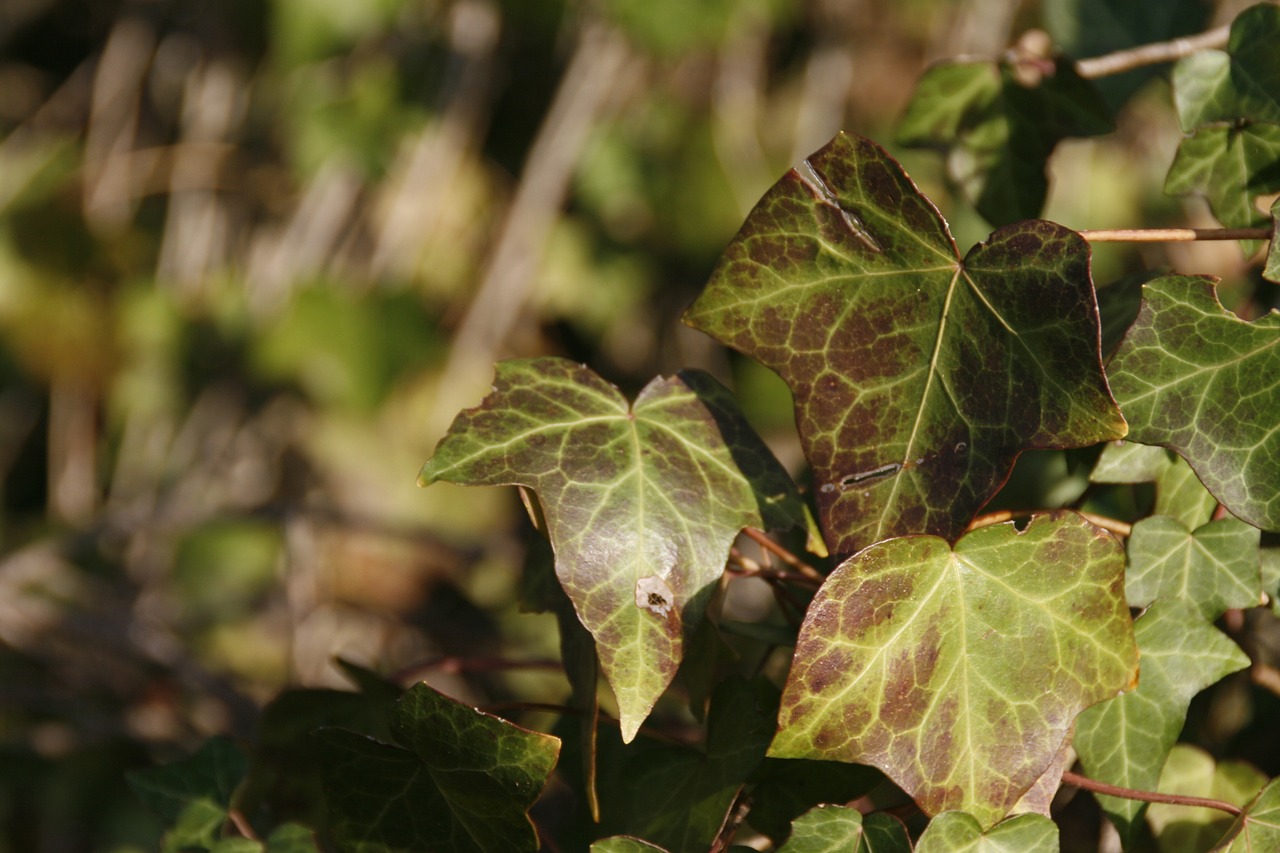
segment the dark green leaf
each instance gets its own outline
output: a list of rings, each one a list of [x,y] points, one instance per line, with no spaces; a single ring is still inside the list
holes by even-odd
[[[884,780],[883,773],[870,766],[831,761],[767,759],[758,783],[752,789],[753,804],[747,819],[751,826],[777,842],[784,840],[790,831],[793,820],[820,804],[850,802],[867,794]]]
[[[1144,285],[1144,302],[1139,317],[1109,364],[1108,374],[1113,392],[1131,426],[1130,440],[1169,447],[1184,457],[1207,488],[1239,518],[1264,529],[1280,529],[1280,313],[1273,312],[1253,322],[1245,322],[1221,307],[1210,280],[1170,275]]]
[[[872,814],[864,817],[857,809],[835,805],[822,805],[809,811],[794,821],[789,840],[778,849],[777,853],[911,853],[911,844],[905,826],[895,818],[884,814]]]
[[[522,484],[538,493],[556,556],[556,572],[581,621],[594,636],[604,672],[618,700],[624,740],[629,742],[675,674],[688,638],[700,621],[735,536],[745,526],[784,528],[804,522],[803,506],[784,470],[739,414],[729,392],[707,376],[693,371],[651,382],[630,407],[618,390],[584,367],[562,359],[544,358],[500,363],[494,390],[479,406],[460,414],[419,477],[423,485],[439,480],[478,485]]]
[[[1242,761],[1217,762],[1204,750],[1185,744],[1177,744],[1171,751],[1162,773],[1158,790],[1163,793],[1218,799],[1243,808],[1252,800],[1268,781],[1266,776]],[[1220,810],[1172,804],[1153,803],[1148,809],[1147,819],[1163,853],[1201,853],[1216,845],[1233,825],[1232,816]]]
[[[1280,850],[1280,780],[1272,780],[1247,806],[1243,814],[1239,816],[1228,831],[1229,844],[1223,848],[1224,853],[1255,853],[1259,851]]]
[[[934,818],[919,839],[914,853],[1059,853],[1058,827],[1048,818],[1038,814],[1023,814],[1008,819],[984,831],[981,824],[972,815],[956,811],[941,814]]]
[[[611,816],[606,802],[606,820],[618,826],[623,833],[646,838],[676,853],[702,853],[710,845],[743,784],[761,763],[776,725],[777,689],[762,678],[749,682],[733,677],[721,683],[713,694],[709,715],[706,753],[687,747],[665,747],[642,752],[627,764],[622,779],[622,791]]]
[[[1277,199],[1270,208],[1270,219],[1272,232],[1262,274],[1263,277],[1273,282],[1280,283],[1280,199]]]
[[[1091,482],[1127,484],[1153,482],[1156,486],[1156,497],[1153,514],[1174,518],[1190,529],[1195,529],[1208,522],[1217,506],[1217,501],[1200,482],[1188,464],[1177,454],[1162,447],[1121,441],[1109,443],[1105,446],[1090,476]]]
[[[1026,222],[1000,230],[961,261],[942,217],[887,154],[867,139],[843,134],[806,161],[807,175],[790,171],[762,199],[726,251],[705,292],[686,313],[686,321],[769,366],[794,390],[801,443],[813,469],[821,522],[832,553],[846,555],[891,536],[923,532],[954,538],[1003,483],[1017,454],[1024,448],[1082,446],[1124,435],[1125,425],[1108,392],[1099,364],[1098,316],[1088,269],[1088,248],[1076,233],[1047,222]]]
[[[1094,85],[1078,76],[1071,61],[1048,61],[1049,73],[1037,72],[1038,82],[1027,85],[1009,63],[976,62],[940,63],[925,72],[898,130],[898,143],[910,147],[936,147],[948,150],[948,170],[978,210],[990,222],[999,225],[1039,216],[1047,193],[1045,163],[1059,141],[1067,136],[1088,136],[1110,132],[1113,128],[1108,108]]]
[[[1211,626],[1192,604],[1172,599],[1156,601],[1135,623],[1135,634],[1140,652],[1140,681],[1136,690],[1086,709],[1078,719],[1073,744],[1089,778],[1138,790],[1152,790],[1158,785],[1162,768],[1183,727],[1189,703],[1196,694],[1227,675],[1250,665],[1248,657],[1223,634]],[[1099,795],[1099,802],[1117,828],[1127,848],[1135,841],[1147,805],[1139,801]]]
[[[1131,607],[1144,607],[1158,599],[1176,599],[1196,608],[1205,620],[1212,621],[1228,609],[1254,607],[1260,603],[1262,593],[1259,558],[1260,530],[1236,519],[1223,519],[1205,524],[1192,532],[1176,520],[1162,516],[1152,516],[1135,523],[1128,541],[1129,566],[1125,592]]]
[[[165,850],[178,850],[188,847],[208,848],[216,842],[227,819],[234,793],[247,772],[247,759],[230,738],[216,737],[209,740],[191,757],[167,765],[128,773],[128,782],[137,796],[169,826],[165,839]]]
[[[1256,206],[1257,197],[1280,191],[1280,124],[1252,123],[1242,126],[1198,128],[1193,135],[1182,140],[1165,182],[1165,192],[1174,195],[1200,194],[1206,197],[1214,215],[1223,226],[1235,228],[1261,227],[1272,220]]]
[[[1232,23],[1227,51],[1210,50],[1200,51],[1180,60],[1174,69],[1172,80],[1177,108],[1184,131],[1189,132],[1204,124],[1221,121],[1234,122],[1239,119],[1280,123],[1280,53],[1274,49],[1280,37],[1280,7],[1267,3],[1260,3],[1241,12]]]
[[[843,760],[876,765],[912,796],[927,814],[962,808],[988,827],[1004,817],[1056,758],[1073,719],[1084,708],[1134,686],[1138,665],[1132,625],[1122,593],[1124,560],[1118,540],[1070,512],[1035,517],[1021,533],[1010,523],[981,528],[961,538],[953,548],[937,537],[905,537],[873,545],[839,567],[820,590],[806,615],[782,702],[779,731],[769,752],[773,756]]]
[[[590,853],[668,853],[665,849],[642,840],[626,836],[614,836],[596,841],[590,846]]]
[[[327,728],[313,735],[321,754],[322,777],[334,835],[343,850],[532,851],[538,847],[537,836],[526,812],[539,795],[558,758],[559,742],[555,737],[529,731],[455,702],[422,683],[409,690],[392,711],[392,734],[407,750],[344,731]]]

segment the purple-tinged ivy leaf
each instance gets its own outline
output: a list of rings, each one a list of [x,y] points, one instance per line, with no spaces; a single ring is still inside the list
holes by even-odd
[[[1124,436],[1127,427],[1109,393],[1101,366],[1098,313],[1089,271],[1089,248],[1075,232],[1045,221],[1024,222],[1001,229],[961,259],[941,215],[883,150],[865,138],[842,134],[806,161],[805,172],[790,171],[763,197],[727,250],[705,291],[686,313],[686,322],[762,362],[782,376],[794,394],[800,439],[813,470],[821,521],[831,553],[845,555],[892,536],[923,532],[954,539],[1004,482],[1018,453],[1029,448],[1078,447]]]
[[[581,621],[594,637],[604,673],[618,700],[623,738],[629,742],[675,675],[686,643],[699,623],[736,535],[746,526],[784,529],[804,522],[804,507],[784,470],[743,419],[728,391],[706,375],[693,371],[651,381],[631,406],[616,388],[585,367],[563,359],[541,358],[499,363],[493,392],[477,407],[460,413],[418,478],[423,486],[439,480],[474,485],[524,485],[538,494],[555,554],[555,571]]]
[[[1131,441],[1171,448],[1185,458],[1207,489],[1238,518],[1263,529],[1280,530],[1280,312],[1274,311],[1250,323],[1240,319],[1218,303],[1213,282],[1200,277],[1167,276],[1145,284],[1141,312],[1107,367],[1112,389],[1130,425]]]
[[[951,809],[969,812],[986,828],[1003,818],[1054,761],[1076,715],[1086,707],[1135,686],[1138,652],[1123,591],[1124,555],[1117,538],[1067,511],[1034,518],[1021,533],[1010,523],[981,528],[961,538],[953,548],[937,537],[917,536],[889,540],[866,549],[840,566],[820,589],[804,619],[783,698],[771,756],[851,761],[879,767],[930,815]]]

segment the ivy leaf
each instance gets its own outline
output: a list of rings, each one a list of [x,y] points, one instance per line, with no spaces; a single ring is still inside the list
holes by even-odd
[[[606,819],[614,819],[624,833],[652,840],[676,853],[705,851],[714,839],[743,784],[763,760],[776,725],[777,688],[762,678],[750,682],[734,677],[721,682],[713,695],[709,714],[706,752],[686,747],[668,747],[644,751],[627,764],[622,779],[622,790],[613,815],[606,813]]]
[[[590,853],[669,853],[665,849],[643,840],[627,836],[614,836],[593,842],[590,847]]]
[[[132,772],[126,776],[136,796],[168,825],[163,844],[166,852],[191,848],[208,849],[216,843],[227,820],[235,791],[247,773],[248,763],[245,756],[229,737],[210,738],[193,756],[166,765]]]
[[[1088,248],[1076,233],[1048,222],[1026,222],[1000,230],[961,260],[941,215],[883,150],[865,138],[842,134],[806,161],[807,176],[791,170],[764,196],[726,251],[706,290],[685,315],[686,322],[778,371],[793,391],[802,446],[813,468],[822,526],[831,552],[846,556],[887,537],[923,532],[954,539],[1002,483],[1023,448],[1083,446],[1124,435],[1125,425],[1109,394],[1100,366],[1097,308],[1088,272]]]
[[[869,766],[830,761],[811,761],[766,759],[763,771],[757,774],[758,781],[752,789],[753,804],[746,820],[752,827],[778,843],[787,837],[796,818],[820,804],[850,802],[867,794],[885,779],[881,772]]]
[[[1099,781],[1147,791],[1158,785],[1163,766],[1185,723],[1187,710],[1193,697],[1225,676],[1248,666],[1249,658],[1222,633],[1213,627],[1191,603],[1172,598],[1155,601],[1135,623],[1135,633],[1141,657],[1141,677],[1137,689],[1087,709],[1079,716],[1073,744],[1088,776]],[[1147,803],[1099,794],[1098,801],[1118,830],[1127,850],[1136,839]]]
[[[1270,217],[1272,228],[1272,232],[1262,274],[1263,277],[1273,282],[1280,283],[1280,199],[1277,199],[1270,208]]]
[[[1201,127],[1191,136],[1182,140],[1165,182],[1165,193],[1172,195],[1200,194],[1206,198],[1214,215],[1223,226],[1235,228],[1259,227],[1269,223],[1271,218],[1256,207],[1256,200],[1261,196],[1280,191],[1280,124],[1253,123],[1242,126]],[[1247,241],[1247,251],[1250,255],[1257,247],[1256,241]]]
[[[1158,790],[1162,793],[1218,799],[1242,807],[1249,803],[1267,783],[1267,777],[1256,769],[1242,761],[1217,762],[1203,749],[1179,743],[1171,751],[1162,773]],[[1154,803],[1149,807],[1147,817],[1161,850],[1167,853],[1195,853],[1209,850],[1228,832],[1233,823],[1232,816],[1222,811],[1208,808]]]
[[[746,423],[728,391],[706,375],[693,371],[651,381],[630,407],[617,389],[586,368],[563,359],[541,358],[499,363],[494,390],[478,407],[460,413],[418,479],[423,486],[439,480],[476,485],[522,485],[538,493],[555,553],[556,572],[580,619],[595,639],[602,667],[619,703],[623,739],[629,742],[675,674],[686,642],[698,625],[737,533],[745,526],[784,528],[803,523],[804,508],[784,470]]]
[[[1184,459],[1166,448],[1121,441],[1106,444],[1090,475],[1090,482],[1128,484],[1154,481],[1156,494],[1152,514],[1166,516],[1177,520],[1190,529],[1194,529],[1208,522],[1218,505],[1216,498],[1204,487]]]
[[[1232,22],[1227,51],[1203,50],[1181,59],[1174,68],[1172,79],[1176,106],[1183,130],[1189,132],[1202,125],[1218,121],[1233,122],[1239,119],[1280,123],[1280,56],[1274,48],[1280,37],[1280,7],[1264,2],[1244,10]]]
[[[1161,598],[1177,599],[1195,607],[1206,621],[1213,621],[1228,609],[1253,607],[1259,604],[1262,594],[1259,557],[1260,530],[1237,519],[1223,519],[1206,524],[1192,532],[1175,519],[1153,515],[1134,524],[1128,543],[1129,566],[1125,592],[1131,607],[1144,607]]]
[[[957,811],[950,811],[939,815],[932,820],[917,842],[915,853],[1059,853],[1058,827],[1048,818],[1038,814],[1023,814],[1007,819],[984,831],[980,822],[972,815]]]
[[[321,729],[312,736],[321,756],[322,779],[333,833],[341,849],[368,851],[534,851],[539,843],[527,811],[540,794],[558,758],[560,744],[557,738],[521,728],[504,720],[467,707],[420,683],[404,694],[391,713],[392,736],[404,749],[339,729]]]
[[[1228,845],[1222,848],[1227,853],[1254,853],[1260,851],[1280,849],[1280,780],[1272,780],[1249,804],[1227,832]]]
[[[784,694],[771,756],[790,758],[820,758],[864,763],[879,767],[930,815],[954,808],[973,814],[984,827],[1003,818],[1054,760],[1076,715],[1084,708],[1134,686],[1138,656],[1123,590],[1124,557],[1117,539],[1070,512],[1035,517],[1021,533],[1010,523],[981,528],[962,537],[952,549],[942,538],[919,536],[893,539],[868,548],[841,565],[818,592],[804,620]]]
[[[1109,364],[1108,374],[1113,392],[1130,424],[1130,440],[1173,448],[1188,461],[1200,480],[1235,516],[1264,529],[1280,530],[1280,312],[1273,311],[1250,324],[1227,311],[1217,300],[1213,283],[1203,278],[1167,276],[1144,285],[1144,301],[1139,316]]]
[[[810,810],[793,822],[789,840],[778,849],[776,853],[911,853],[912,848],[905,826],[895,818],[880,812],[864,816],[856,808],[834,805],[823,805]]]
[[[1046,161],[1059,141],[1066,137],[1105,134],[1114,129],[1108,106],[1092,83],[1078,76],[1070,60],[1043,59],[1031,80],[1022,79],[1025,70],[1010,62],[941,62],[924,73],[899,127],[897,142],[903,146],[940,148],[948,152],[948,171],[983,217],[996,226],[1039,216],[1047,194]]]

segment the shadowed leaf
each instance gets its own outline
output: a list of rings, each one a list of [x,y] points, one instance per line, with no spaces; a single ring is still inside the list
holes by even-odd
[[[1161,775],[1158,790],[1163,793],[1217,799],[1244,808],[1267,783],[1267,777],[1256,769],[1242,761],[1216,762],[1205,750],[1185,744],[1178,744],[1171,750]],[[1147,819],[1163,853],[1200,853],[1208,850],[1222,840],[1234,823],[1231,815],[1221,810],[1172,804],[1152,803],[1148,809]]]
[[[806,615],[784,695],[771,756],[852,761],[878,766],[930,815],[954,808],[970,812],[986,827],[1002,819],[1053,762],[1076,715],[1086,707],[1134,686],[1138,655],[1122,591],[1124,560],[1119,541],[1070,512],[1035,517],[1021,533],[1010,523],[981,528],[961,538],[953,549],[938,537],[903,537],[870,547],[839,567],[822,587]]]
[[[1175,600],[1158,600],[1135,622],[1135,633],[1141,657],[1139,688],[1085,710],[1078,719],[1073,744],[1087,774],[1092,779],[1133,789],[1152,790],[1157,786],[1166,759],[1184,725],[1191,698],[1227,675],[1250,665],[1248,657],[1222,633],[1210,625],[1191,603]],[[1136,840],[1147,804],[1139,801],[1099,795],[1098,801],[1117,828],[1126,848]]]
[[[1184,457],[1207,488],[1240,519],[1265,529],[1280,529],[1280,312],[1273,311],[1250,324],[1227,311],[1217,300],[1213,283],[1201,278],[1170,276],[1145,284],[1141,313],[1109,364],[1108,373],[1113,391],[1131,425],[1130,440],[1169,447]]]
[[[630,407],[617,389],[583,366],[562,359],[544,358],[499,363],[493,392],[477,407],[461,413],[418,478],[423,486],[439,480],[476,485],[523,485],[538,493],[555,553],[556,572],[580,619],[594,637],[604,673],[618,700],[624,740],[629,742],[675,674],[686,642],[698,625],[734,538],[744,526],[786,528],[804,521],[803,507],[786,473],[740,415],[729,392],[707,376],[693,371],[651,381]]]
[[[1238,119],[1280,123],[1280,53],[1274,49],[1280,37],[1280,7],[1267,3],[1261,3],[1244,10],[1232,22],[1227,51],[1203,50],[1182,59],[1175,66],[1172,77],[1176,105],[1183,130],[1189,132],[1202,125],[1213,122],[1233,122]]]
[[[1077,76],[1072,61],[1046,59],[1035,83],[1020,82],[1018,70],[1007,62],[946,62],[933,66],[922,76],[897,133],[897,143],[910,147],[935,147],[948,151],[948,171],[985,219],[997,226],[1040,216],[1047,192],[1046,161],[1059,141],[1069,136],[1089,136],[1111,132],[1113,126],[1108,107],[1093,84]]]
[[[1260,530],[1235,519],[1223,519],[1205,524],[1192,532],[1175,519],[1153,515],[1134,524],[1127,546],[1130,565],[1126,582],[1126,595],[1131,607],[1144,607],[1159,599],[1176,599],[1196,608],[1205,620],[1212,621],[1228,609],[1258,606],[1262,597],[1259,554]]]
[[[905,826],[894,817],[881,813],[863,816],[856,808],[835,805],[822,805],[809,811],[794,821],[788,841],[779,848],[777,853],[911,853],[911,844]]]
[[[1258,197],[1280,191],[1280,124],[1254,123],[1242,126],[1200,128],[1191,136],[1182,140],[1165,182],[1165,192],[1172,195],[1201,194],[1207,199],[1214,215],[1223,226],[1234,228],[1258,227],[1270,224],[1271,216],[1259,210],[1255,203]],[[1256,241],[1248,241],[1250,255],[1256,248]]]
[[[1036,814],[1019,815],[1005,820],[984,832],[979,822],[972,815],[952,810],[939,815],[932,820],[919,839],[915,849],[916,853],[1059,853],[1058,827],[1049,818]]]
[[[614,836],[609,838],[598,840],[591,844],[590,853],[669,853],[665,849],[642,840],[626,836]]]
[[[1088,248],[1076,233],[1047,222],[1025,222],[998,231],[961,261],[942,218],[885,152],[865,138],[842,134],[806,161],[807,174],[790,171],[765,195],[727,249],[706,290],[686,314],[686,322],[770,366],[793,390],[801,442],[813,470],[821,521],[832,554],[847,555],[887,537],[922,531],[954,539],[1004,481],[1017,454],[1025,448],[1081,446],[1124,435],[1125,425],[1109,394],[1100,368],[1098,315],[1088,271]]]
[[[1218,504],[1216,498],[1204,487],[1186,461],[1175,453],[1162,447],[1121,441],[1109,443],[1105,446],[1090,474],[1090,482],[1128,484],[1154,482],[1157,491],[1152,514],[1171,517],[1191,529],[1197,528],[1209,521]]]
[[[339,729],[322,729],[312,736],[321,756],[322,777],[333,833],[341,850],[382,851],[534,851],[539,841],[526,812],[541,792],[557,760],[560,743],[555,737],[527,730],[449,699],[423,683],[408,691],[393,709],[390,723],[393,736],[404,749]]]
[[[753,806],[747,817],[749,825],[777,842],[784,840],[790,831],[793,820],[819,804],[850,802],[867,794],[885,779],[879,770],[868,766],[831,761],[767,759],[761,773],[757,773],[758,783],[752,788]]]
[[[1227,834],[1230,843],[1222,849],[1227,853],[1253,853],[1257,851],[1280,850],[1280,780],[1272,780],[1254,799],[1232,825]]]

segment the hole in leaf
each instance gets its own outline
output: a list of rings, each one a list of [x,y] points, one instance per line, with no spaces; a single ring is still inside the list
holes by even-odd
[[[845,477],[840,482],[840,488],[845,489],[860,485],[898,473],[904,466],[899,463],[889,463],[866,472],[862,472]]]

